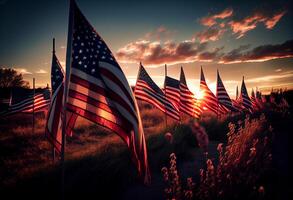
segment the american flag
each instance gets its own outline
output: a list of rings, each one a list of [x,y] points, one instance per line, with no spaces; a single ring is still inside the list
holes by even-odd
[[[275,93],[271,92],[269,96],[269,101],[271,104],[276,105],[276,100]]]
[[[266,95],[262,95],[262,94],[260,91],[259,94],[256,96],[260,99],[259,100],[263,106],[268,102],[267,96]]]
[[[60,153],[61,152],[62,136],[62,104],[63,100],[64,82],[63,83],[64,77],[64,73],[61,65],[57,57],[56,56],[54,50],[53,53],[51,71],[51,79],[52,95],[50,107],[47,117],[46,127],[45,134],[48,139],[53,145],[56,150]],[[67,130],[67,135],[71,135],[71,131],[77,117],[77,116],[78,115],[67,112],[68,117],[66,119],[70,122],[66,124],[68,126]]]
[[[2,104],[10,106],[11,104],[11,95],[8,97],[0,97],[0,104]]]
[[[180,90],[179,85],[180,87],[180,82],[177,80],[168,76],[166,76],[165,78],[164,87],[165,85],[164,90],[167,100],[169,100],[179,111],[180,97]]]
[[[196,99],[194,95],[189,89],[187,85],[185,75],[182,67],[181,66],[180,81],[180,112],[184,113],[192,117],[199,118],[200,114],[201,114],[202,110],[199,103]]]
[[[140,65],[139,73],[134,92],[136,98],[147,102],[150,103],[156,107],[160,110],[176,120],[179,120],[180,118],[179,114],[179,110],[167,99],[164,93],[156,84],[151,78],[146,71],[142,65]]]
[[[12,91],[12,96],[11,105],[4,111],[0,114],[4,117],[20,113],[29,113],[38,112],[48,108],[48,107],[50,103],[50,93],[49,89],[44,89],[40,92],[38,92],[34,94],[33,90],[17,90],[17,89]]]
[[[65,77],[70,77],[66,109],[93,122],[105,127],[111,130],[120,136],[126,143],[132,154],[132,157],[138,169],[139,173],[146,183],[150,181],[150,176],[148,166],[146,145],[139,112],[137,104],[131,89],[123,72],[110,50],[104,41],[95,30],[81,12],[74,1],[71,1],[69,27],[69,43],[67,51],[70,58],[72,59],[65,61],[71,65],[70,70],[66,70],[67,76]]]
[[[261,100],[261,95],[262,97],[260,90],[259,92],[258,88],[256,88],[256,98],[257,100]]]
[[[218,103],[218,101],[216,97],[208,87],[206,81],[205,82],[205,78],[202,67],[201,69],[200,86],[200,91],[202,92],[203,96],[201,101],[202,105],[203,106],[207,108],[209,110],[215,113],[216,114],[223,114],[226,112]]]
[[[263,108],[264,104],[264,102],[262,100],[262,95],[260,91],[259,92],[258,88],[256,88],[256,100],[259,107],[259,108]]]
[[[240,113],[243,109],[243,107],[241,103],[239,98],[239,94],[238,85],[236,87],[236,98],[235,99],[231,99],[232,103],[235,109],[236,108]]]
[[[239,99],[231,99],[233,107],[236,109],[237,109],[238,112],[241,112],[243,110],[243,106],[242,105],[240,101],[239,103]]]
[[[52,95],[50,107],[48,114],[47,119],[45,134],[48,139],[54,146],[56,150],[60,153],[61,149],[62,137],[61,127],[62,123],[61,115],[62,109],[62,103],[64,86],[63,81],[64,77],[64,73],[60,63],[55,54],[53,53],[52,61],[51,74],[51,79]]]
[[[252,106],[251,99],[250,99],[245,85],[244,78],[243,76],[243,78],[241,87],[241,91],[240,95],[239,100],[241,103],[241,104],[244,108],[244,109],[249,111],[250,112],[251,112]]]
[[[225,88],[221,78],[218,69],[217,72],[217,87],[216,94],[218,101],[218,102],[231,111],[236,112],[237,110],[233,105],[231,100]]]
[[[35,94],[34,98],[34,102],[29,106],[25,108],[22,112],[29,113],[38,112],[44,109],[47,109],[50,104],[50,93],[49,89],[45,89],[45,91],[40,93]]]
[[[0,116],[5,113],[7,109],[11,104],[11,100],[12,100],[11,96],[11,92],[10,88],[4,89],[5,88],[1,88],[0,99]]]
[[[258,102],[257,102],[254,90],[253,88],[251,92],[251,97],[252,109],[254,110],[258,110],[259,109]]]

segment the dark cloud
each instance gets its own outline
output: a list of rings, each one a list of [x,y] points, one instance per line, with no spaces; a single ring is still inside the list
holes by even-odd
[[[162,43],[160,42],[152,42],[144,40],[134,42],[130,43],[125,46],[117,51],[117,57],[120,62],[130,63],[134,63],[143,62],[144,64],[156,66],[164,64],[191,63],[198,60],[199,53],[204,51],[207,47],[207,43],[199,43],[193,40],[188,40],[177,43],[170,41]]]
[[[281,44],[272,45],[272,44],[267,45],[263,45],[256,47],[251,50],[247,50],[249,46],[242,46],[229,52],[220,59],[220,63],[224,63],[228,64],[230,63],[251,62],[260,62],[274,59],[281,58],[293,57],[293,40],[289,40]]]
[[[201,61],[210,61],[210,62],[218,60],[218,59],[225,54],[221,53],[221,51],[225,48],[223,47],[219,48],[216,48],[212,51],[207,51],[203,52],[198,55],[198,60]]]
[[[117,57],[120,62],[129,63],[135,63],[142,62],[148,65],[157,66],[164,64],[169,64],[169,65],[181,63],[191,63],[197,61],[210,62],[214,62],[226,64],[249,62],[261,62],[274,59],[293,57],[293,40],[286,41],[282,44],[273,44],[263,45],[250,49],[250,45],[243,45],[226,53],[223,52],[224,47],[219,48],[215,48],[211,51],[206,50],[208,43],[199,43],[192,40],[183,41],[179,43],[171,42],[159,43],[161,42],[153,42],[141,40],[127,44],[125,47],[119,49],[117,53]]]

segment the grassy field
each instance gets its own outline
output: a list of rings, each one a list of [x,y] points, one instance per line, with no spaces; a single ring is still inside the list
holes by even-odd
[[[102,128],[83,119],[79,119],[76,124],[73,137],[67,139],[66,152],[65,193],[67,199],[81,196],[86,199],[93,197],[98,199],[105,195],[109,199],[123,199],[124,193],[138,186],[144,189],[138,190],[149,194],[153,186],[144,187],[137,177],[136,170],[132,163],[126,146],[118,136]],[[52,147],[44,136],[45,119],[43,114],[38,114],[36,118],[35,134],[32,134],[31,123],[31,116],[25,116],[21,115],[1,121],[0,128],[0,189],[2,194],[7,194],[12,198],[19,197],[29,197],[33,199],[39,199],[41,194],[42,199],[59,199],[61,192],[61,170],[58,158],[53,162],[52,155]],[[153,184],[159,179],[164,180],[160,170],[169,163],[169,154],[175,153],[179,165],[195,159],[195,153],[199,148],[195,136],[190,127],[189,117],[185,116],[180,125],[168,117],[168,125],[166,129],[165,115],[155,109],[151,105],[140,103],[141,113],[147,141],[149,161],[150,168],[153,175]],[[288,191],[285,183],[288,172],[288,132],[293,120],[291,114],[279,111],[265,110],[264,112],[266,127],[272,127],[272,144],[269,150],[272,151],[273,158],[268,171],[270,175],[265,174],[256,181],[262,181],[269,189],[264,197],[268,199],[276,199],[280,197],[286,197]],[[230,132],[229,123],[238,124],[245,121],[246,115],[227,116],[218,119],[213,115],[207,113],[202,116],[200,121],[207,131],[211,143],[230,143],[226,134]],[[160,192],[154,192],[152,199],[158,199],[164,195],[163,187]],[[168,142],[165,138],[165,132],[171,132],[173,136],[173,143]],[[255,113],[250,119],[259,119],[262,113]],[[189,176],[199,179],[198,172]],[[218,163],[217,158],[213,158],[214,162]],[[214,199],[210,197],[206,199]]]

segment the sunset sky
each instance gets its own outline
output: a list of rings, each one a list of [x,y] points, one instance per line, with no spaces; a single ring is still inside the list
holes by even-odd
[[[84,14],[106,42],[120,64],[128,79],[130,84],[135,84],[139,61],[141,61],[157,84],[162,87],[164,74],[164,64],[168,64],[168,75],[179,79],[180,65],[184,68],[189,87],[196,92],[199,87],[200,68],[202,64],[209,87],[215,92],[216,80],[216,70],[219,69],[223,81],[230,95],[235,96],[236,86],[241,84],[242,76],[244,76],[249,89],[257,87],[264,92],[269,91],[272,87],[293,89],[293,10],[291,1],[247,1],[223,1],[215,0],[197,1],[193,0],[185,1],[139,1],[135,0],[121,1],[105,1],[75,0]],[[65,59],[69,1],[65,0],[38,1],[28,0],[24,1],[10,0],[0,0],[0,45],[0,66],[14,68],[23,73],[26,80],[31,81],[35,76],[37,86],[44,86],[50,82],[50,74],[52,51],[52,38],[56,37],[56,53],[61,63],[65,66]]]

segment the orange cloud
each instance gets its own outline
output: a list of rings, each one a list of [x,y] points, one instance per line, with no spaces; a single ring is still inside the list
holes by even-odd
[[[169,65],[181,63],[188,63],[193,62],[198,60],[198,56],[200,52],[202,52],[206,49],[207,43],[199,43],[192,40],[187,40],[177,43],[169,41],[163,43],[156,41],[152,42],[145,40],[140,40],[138,41],[132,42],[121,48],[117,52],[117,57],[120,62],[127,63],[135,63],[142,62],[147,65],[158,66],[164,64],[169,64]]]
[[[229,64],[233,63],[250,62],[261,62],[274,59],[280,58],[284,58],[293,57],[293,40],[290,40],[283,43],[284,44],[268,45],[264,45],[253,48],[252,50],[246,51],[244,50],[247,50],[249,46],[242,46],[239,48],[233,50],[220,58],[219,63]]]
[[[228,24],[231,28],[233,32],[233,33],[237,35],[237,38],[240,38],[244,36],[247,32],[256,28],[259,23],[263,23],[267,29],[272,29],[282,17],[286,12],[284,11],[280,12],[279,12],[272,15],[265,14],[264,12],[256,12],[250,16],[248,16],[241,20],[237,21],[230,21]]]
[[[210,27],[216,24],[217,24],[216,19],[224,19],[229,17],[233,15],[233,10],[232,8],[228,8],[219,13],[212,15],[210,15],[206,17],[201,18],[200,21],[200,22],[202,25]]]
[[[287,12],[283,11],[282,12],[276,13],[272,18],[268,19],[265,23],[266,28],[268,29],[272,29],[285,14]]]
[[[215,41],[219,40],[222,36],[224,34],[225,30],[216,28],[208,28],[208,29],[198,32],[195,37],[202,43],[203,42],[211,41]]]

